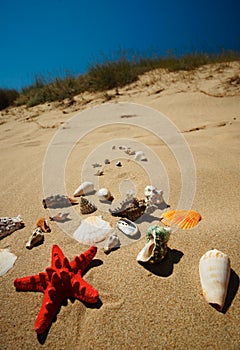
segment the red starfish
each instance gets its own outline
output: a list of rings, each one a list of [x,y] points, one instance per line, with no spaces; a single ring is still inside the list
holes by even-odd
[[[27,291],[39,291],[44,293],[42,305],[35,323],[35,331],[40,334],[44,333],[50,326],[64,299],[68,297],[72,297],[88,303],[95,303],[98,301],[99,295],[97,291],[81,277],[82,275],[94,257],[97,251],[97,247],[92,246],[82,254],[80,256],[76,256],[70,263],[61,250],[57,245],[53,245],[52,252],[52,262],[51,267],[46,268],[46,272],[41,272],[34,276],[29,276],[15,279],[14,283],[16,290]]]

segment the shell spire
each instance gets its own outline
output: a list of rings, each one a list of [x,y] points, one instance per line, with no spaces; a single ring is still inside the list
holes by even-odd
[[[96,211],[97,209],[97,207],[87,199],[84,197],[80,197],[80,208],[81,214],[90,214]]]

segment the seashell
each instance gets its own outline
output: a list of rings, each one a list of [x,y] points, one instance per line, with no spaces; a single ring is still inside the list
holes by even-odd
[[[102,165],[98,163],[95,163],[91,165],[95,168],[98,167],[102,167]]]
[[[89,194],[93,192],[94,192],[94,185],[93,183],[89,181],[86,181],[84,182],[77,188],[73,194],[74,197],[78,197],[84,195]]]
[[[19,215],[16,217],[1,217],[0,220],[0,239],[1,239],[19,229],[24,227],[25,225],[21,216]]]
[[[96,211],[97,209],[97,207],[87,199],[85,197],[81,197],[80,202],[80,210],[82,214],[90,214]]]
[[[146,209],[146,205],[144,201],[140,201],[135,198],[131,198],[130,200],[126,200],[125,202],[121,203],[121,205],[120,207],[113,210],[109,209],[110,212],[113,216],[124,217],[132,221],[135,221],[143,215]]]
[[[109,165],[110,163],[109,159],[105,159],[104,162],[107,166],[108,163]]]
[[[106,254],[115,249],[119,248],[120,246],[120,240],[116,232],[113,232],[108,238],[106,243],[104,247],[104,251]]]
[[[45,220],[45,218],[41,218],[37,221],[36,226],[39,227],[40,227],[43,232],[51,232],[50,226],[49,228],[46,218]]]
[[[109,190],[105,188],[101,188],[97,193],[98,196],[100,201],[111,201],[111,203],[114,199],[114,198]]]
[[[117,161],[115,165],[118,167],[121,167],[122,165],[123,164],[119,161]]]
[[[125,153],[129,155],[135,155],[136,152],[135,151],[130,149],[129,147],[126,151],[125,149]]]
[[[17,256],[10,252],[9,249],[0,249],[0,276],[2,276],[8,272],[13,266],[17,258]]]
[[[155,188],[157,187],[151,185],[147,185],[149,186],[146,186],[144,191],[145,197],[145,201],[148,206],[152,205],[156,205],[160,204],[164,201],[163,198],[163,190],[159,190]]]
[[[94,175],[96,176],[100,176],[104,175],[104,172],[102,170],[98,170]]]
[[[78,204],[77,200],[72,199],[64,195],[58,195],[60,194],[56,195],[50,196],[44,199],[43,200],[42,202],[45,209],[48,208],[56,208],[69,207],[69,206]]]
[[[135,236],[138,232],[138,228],[136,224],[135,224],[131,221],[125,218],[123,218],[119,220],[116,225],[119,230],[128,236],[131,237]]]
[[[29,238],[28,242],[26,244],[26,248],[31,249],[35,246],[43,242],[44,240],[44,233],[41,228],[42,227],[38,227],[34,229],[31,236]]]
[[[60,222],[64,222],[68,220],[69,220],[68,217],[69,213],[58,213],[57,215],[53,217],[50,217],[48,218],[52,221]]]
[[[165,257],[167,253],[168,247],[167,248],[167,243],[170,237],[171,229],[156,225],[150,227],[147,231],[146,238],[146,244],[142,250],[139,253],[136,260],[140,262],[150,262],[152,263],[157,262],[161,262]]]
[[[101,241],[105,239],[111,230],[112,229],[109,223],[101,218],[101,216],[91,216],[84,219],[83,219],[80,225],[74,233],[73,236],[76,240],[82,243],[93,244]]]
[[[136,154],[135,155],[134,159],[138,161],[147,161],[147,159],[143,151],[138,151],[134,153]]]
[[[171,210],[164,213],[163,214],[161,219],[160,217],[160,221],[165,225],[168,226],[175,225],[179,227],[181,229],[189,229],[195,226],[203,219],[201,215],[197,212],[192,210]]]
[[[227,292],[230,275],[230,260],[228,256],[224,253],[215,249],[206,252],[201,258],[199,264],[199,270],[201,285],[202,285],[203,295],[207,302],[213,306],[219,311],[222,311],[224,305]]]

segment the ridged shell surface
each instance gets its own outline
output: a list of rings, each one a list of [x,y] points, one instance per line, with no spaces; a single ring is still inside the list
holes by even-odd
[[[73,236],[75,239],[82,243],[88,244],[92,244],[103,241],[107,236],[111,230],[112,229],[109,223],[101,218],[101,216],[90,216],[89,218],[83,219],[80,225],[74,233]]]
[[[6,236],[23,227],[24,225],[24,223],[22,218],[19,214],[17,217],[1,217],[0,220],[0,239]]]
[[[204,297],[208,303],[213,305],[218,311],[222,311],[224,305],[227,292],[230,275],[230,260],[228,256],[224,253],[216,249],[211,250],[206,252],[201,258],[199,264],[199,269],[200,279],[202,287]]]
[[[97,209],[97,208],[94,204],[87,200],[87,198],[83,197],[81,197],[80,204],[80,210],[82,214],[90,214],[96,211]]]

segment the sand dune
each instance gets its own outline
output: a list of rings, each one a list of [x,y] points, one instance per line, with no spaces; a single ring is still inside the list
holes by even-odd
[[[0,116],[1,175],[1,217],[22,215],[26,227],[0,240],[0,249],[8,247],[17,257],[14,267],[0,278],[1,316],[1,349],[202,349],[238,349],[240,345],[239,300],[240,192],[239,179],[240,121],[239,62],[204,66],[193,72],[168,73],[163,70],[153,71],[141,77],[139,81],[119,90],[117,96],[115,91],[95,94],[86,93],[75,97],[73,102],[51,103],[31,108],[21,107],[1,111]],[[100,292],[101,305],[91,308],[76,300],[63,305],[48,333],[43,339],[38,339],[33,329],[43,298],[41,293],[16,292],[13,284],[14,278],[37,274],[51,264],[51,246],[57,243],[70,260],[84,251],[88,247],[74,240],[70,234],[65,234],[57,222],[50,222],[52,233],[46,233],[44,243],[28,251],[25,246],[38,218],[42,216],[48,218],[50,210],[43,208],[42,201],[44,197],[43,172],[46,153],[49,147],[59,147],[63,152],[71,140],[63,137],[62,144],[54,145],[54,137],[59,130],[69,135],[75,116],[85,122],[78,128],[89,130],[74,146],[67,158],[64,183],[67,195],[71,196],[85,176],[94,181],[101,187],[109,187],[115,198],[113,206],[120,201],[125,190],[133,187],[139,199],[143,196],[144,188],[153,178],[159,188],[163,189],[166,202],[172,209],[179,205],[183,178],[188,179],[190,192],[185,191],[189,197],[193,197],[192,208],[200,212],[204,218],[195,228],[189,231],[178,230],[171,235],[169,242],[170,253],[166,261],[158,267],[145,268],[136,262],[136,256],[144,245],[146,229],[153,223],[158,223],[162,210],[158,209],[150,220],[143,219],[138,222],[141,234],[140,238],[131,242],[127,239],[121,248],[106,256],[100,243],[95,264],[83,277]],[[232,270],[226,304],[223,313],[218,312],[203,300],[198,270],[199,259],[205,252],[213,247],[225,252],[230,257]],[[168,145],[158,137],[158,120],[149,118],[145,110],[163,113],[179,132],[177,138],[169,139]],[[176,152],[180,146],[178,137],[184,138],[193,158],[196,174],[195,179],[187,159],[185,168],[179,167],[179,160],[169,149],[173,145]],[[112,118],[112,125],[103,125],[96,128],[96,119],[87,118],[92,113],[108,110],[108,106],[118,111]],[[146,146],[147,162],[135,162],[133,156],[127,156],[118,146],[122,144],[137,149]],[[93,214],[100,214],[114,226],[117,219],[111,216],[107,206]],[[93,174],[99,169],[92,166],[99,161],[104,174],[98,177]],[[96,117],[104,123],[112,117],[102,112]],[[88,197],[99,206],[96,194]],[[110,165],[104,165],[104,159],[110,157]],[[119,169],[115,164],[118,159],[123,163]],[[72,209],[77,216],[79,209],[77,205]],[[139,105],[143,105],[142,114],[138,112]],[[196,188],[193,192],[193,180],[196,180]],[[140,127],[144,121],[149,128]],[[156,127],[156,134],[150,131]],[[117,144],[117,151],[111,148]]]

